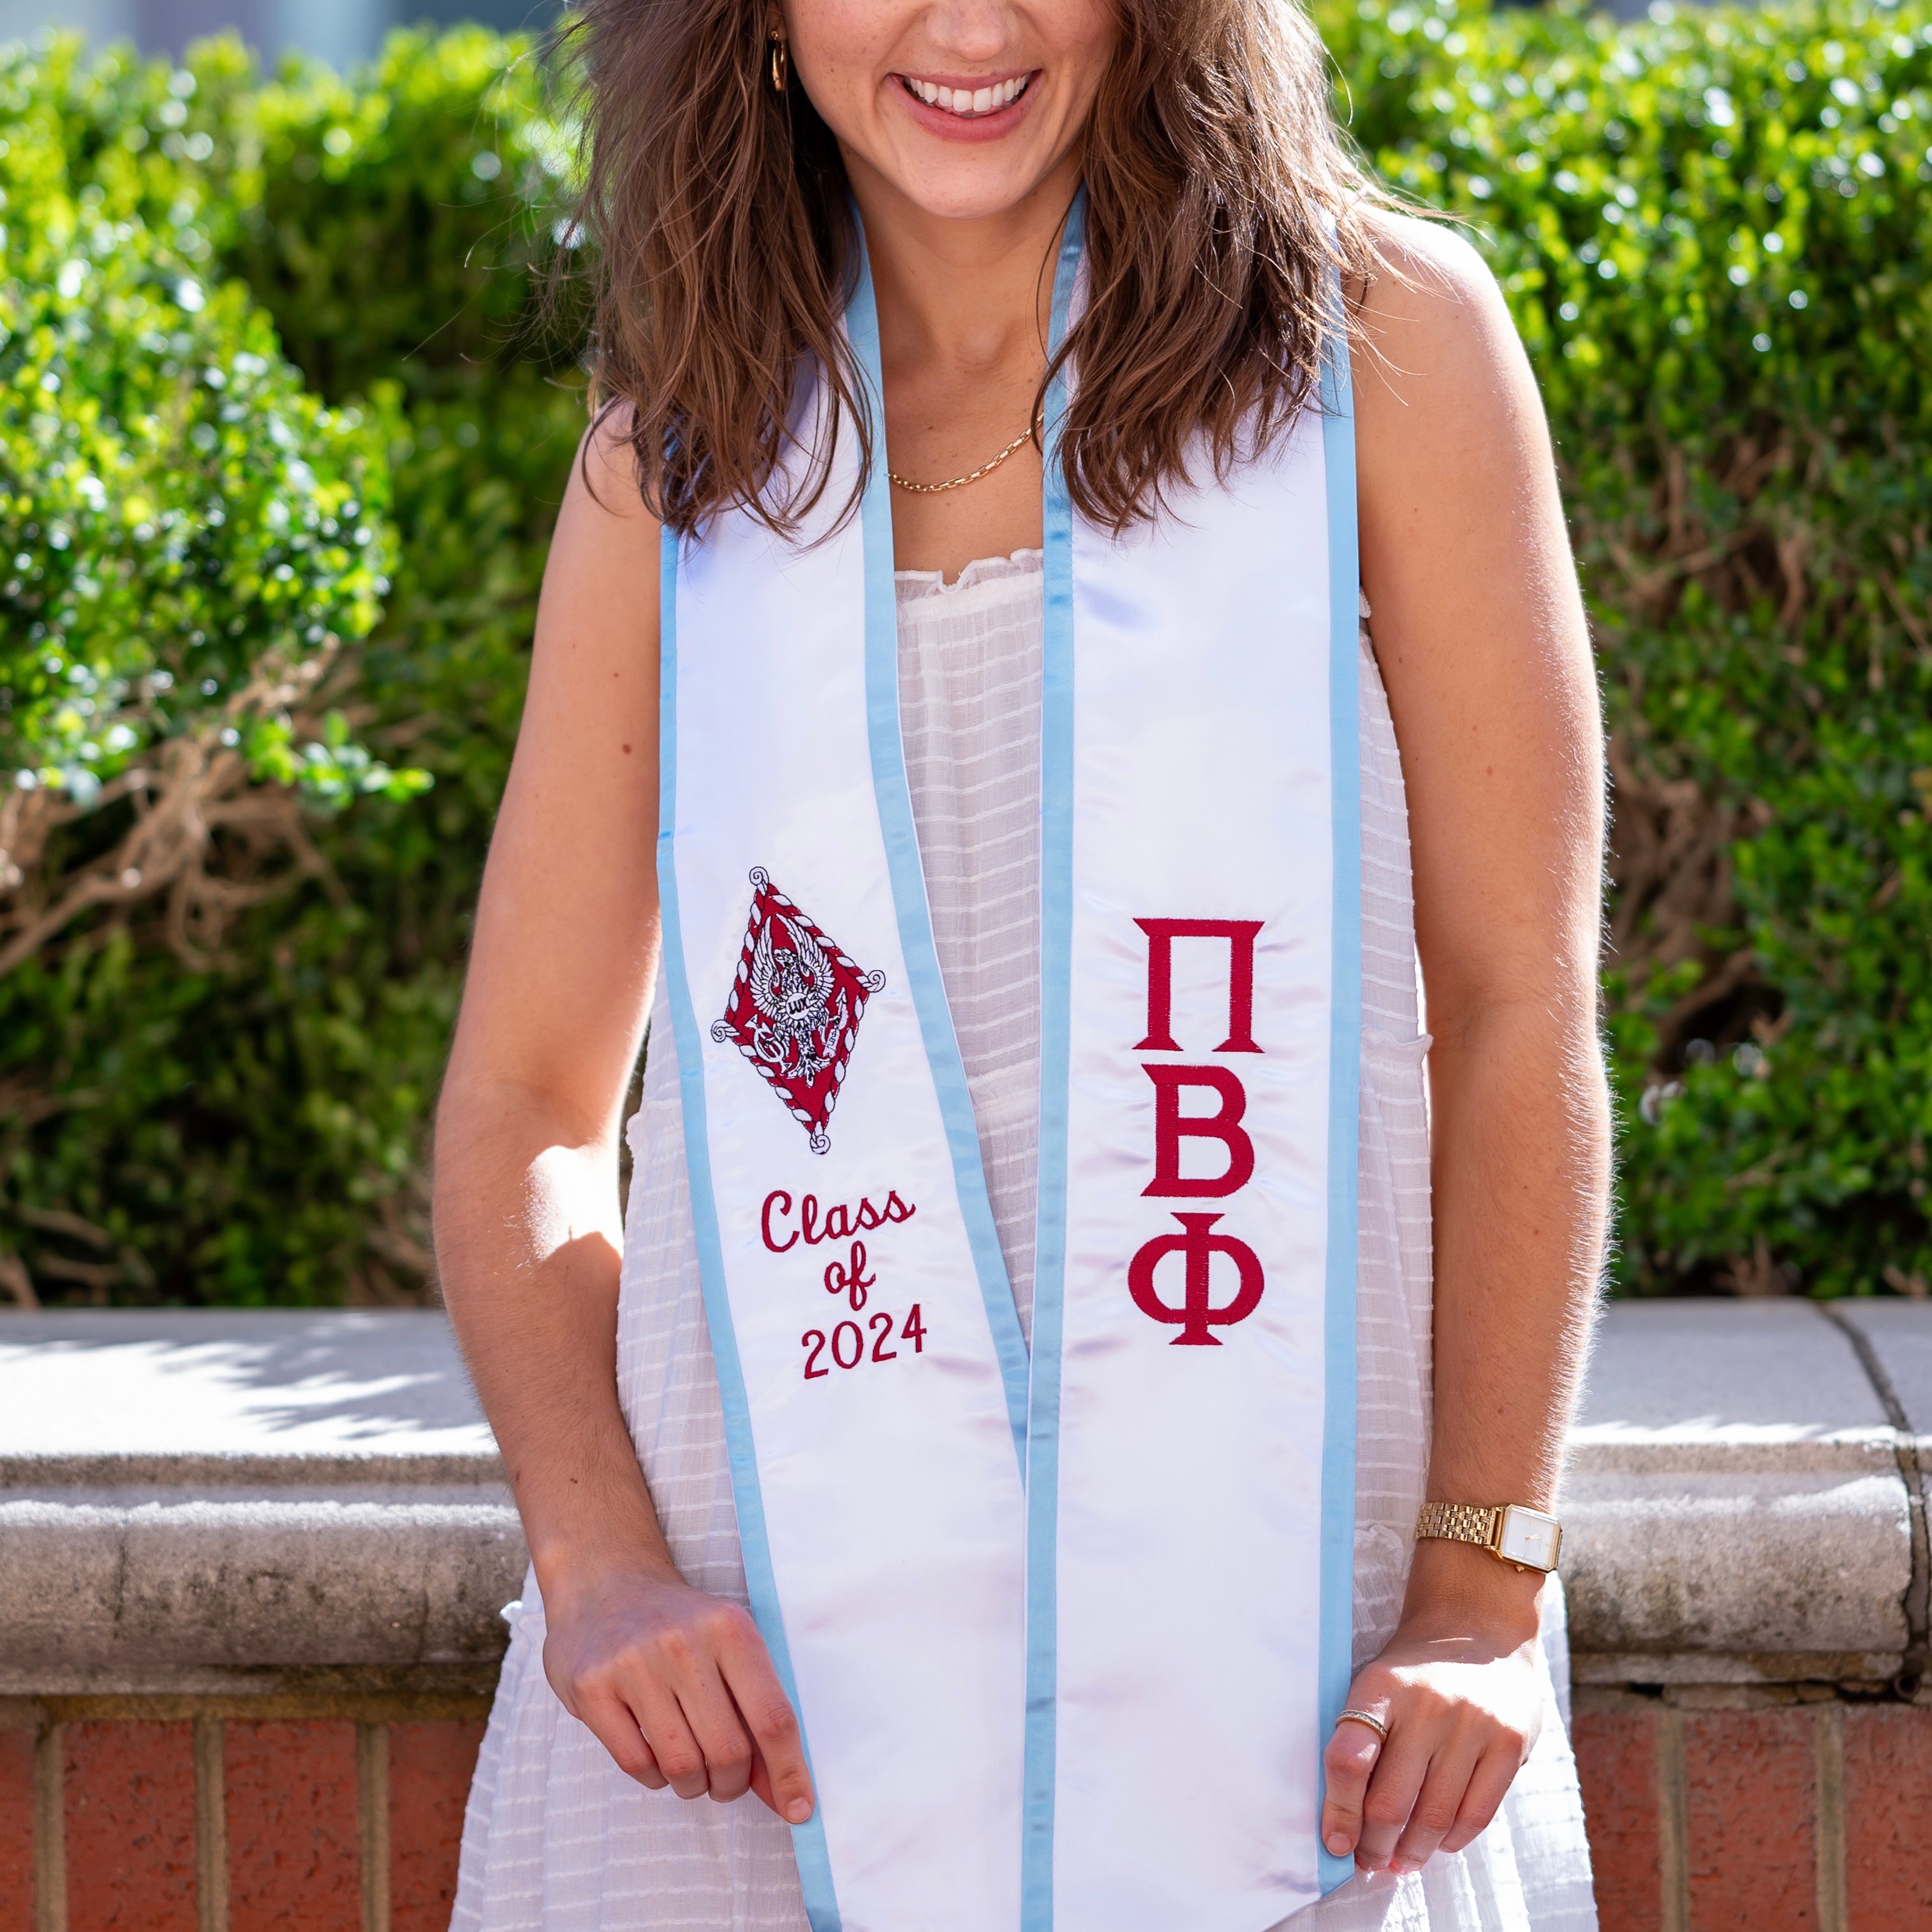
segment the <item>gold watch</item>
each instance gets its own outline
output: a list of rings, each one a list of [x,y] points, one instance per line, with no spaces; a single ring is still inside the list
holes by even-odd
[[[1520,1569],[1547,1572],[1556,1568],[1562,1541],[1562,1526],[1555,1517],[1520,1504],[1489,1507],[1430,1502],[1420,1510],[1414,1532],[1417,1538],[1455,1540],[1481,1546],[1499,1559]]]

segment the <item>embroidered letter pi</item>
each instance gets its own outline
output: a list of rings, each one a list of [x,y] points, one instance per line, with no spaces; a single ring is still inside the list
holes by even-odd
[[[789,898],[776,890],[761,867],[749,873],[754,891],[746,935],[724,1015],[711,1027],[714,1042],[733,1042],[807,1131],[812,1150],[822,1154],[829,1150],[829,1122],[844,1079],[867,1000],[885,984],[882,971],[864,972]]]

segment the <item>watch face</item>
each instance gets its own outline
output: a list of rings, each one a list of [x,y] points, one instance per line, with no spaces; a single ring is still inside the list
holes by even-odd
[[[1561,1532],[1555,1518],[1514,1504],[1504,1510],[1497,1552],[1508,1561],[1546,1571],[1556,1565]]]

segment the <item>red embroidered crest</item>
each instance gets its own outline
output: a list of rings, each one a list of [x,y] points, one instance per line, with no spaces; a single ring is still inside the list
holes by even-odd
[[[711,1026],[715,1042],[733,1041],[806,1130],[812,1150],[822,1154],[830,1149],[827,1129],[867,1000],[885,984],[883,971],[864,972],[787,897],[774,887],[764,868],[754,868],[749,876],[754,889],[746,936],[724,1016]]]

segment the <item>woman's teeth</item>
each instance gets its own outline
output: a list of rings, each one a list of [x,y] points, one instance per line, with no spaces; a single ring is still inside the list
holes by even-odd
[[[976,89],[956,89],[902,76],[905,88],[922,101],[942,111],[968,118],[987,115],[1010,106],[1025,91],[1031,76],[1024,76]]]

